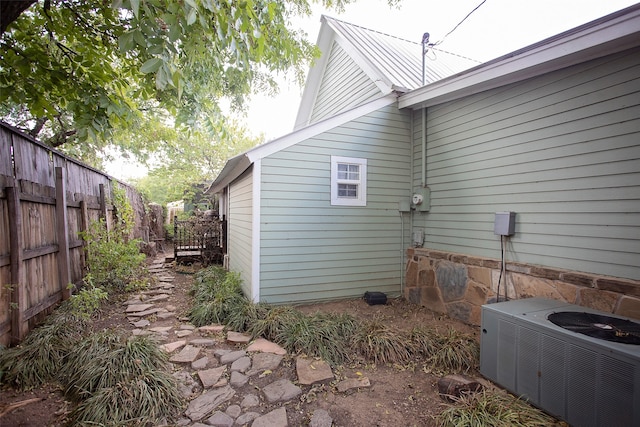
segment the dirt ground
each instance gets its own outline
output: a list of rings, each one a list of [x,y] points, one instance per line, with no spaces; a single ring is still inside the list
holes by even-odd
[[[420,361],[405,366],[395,365],[377,366],[366,364],[339,367],[333,371],[338,378],[353,378],[359,375],[368,377],[372,387],[339,394],[332,392],[329,385],[304,386],[300,402],[287,405],[290,426],[306,426],[314,409],[321,408],[329,411],[334,420],[334,427],[373,427],[436,426],[434,417],[446,407],[437,390],[438,376],[426,371]],[[309,313],[317,311],[345,312],[362,319],[381,318],[394,327],[409,329],[418,325],[430,325],[444,332],[450,328],[455,328],[478,338],[478,328],[472,327],[399,299],[390,301],[385,305],[367,305],[365,301],[358,299],[299,306],[300,310]],[[49,384],[39,389],[23,392],[7,389],[0,390],[0,427],[37,426],[63,426],[71,405],[64,400],[62,392],[56,385]],[[113,327],[133,329],[124,315],[121,301],[114,301],[102,310],[101,317],[92,325],[95,330]],[[193,274],[176,273],[174,293],[170,303],[178,307],[177,313],[185,314],[191,303],[188,292],[193,279]],[[295,382],[296,376],[292,358],[285,366],[283,374]],[[485,383],[476,371],[468,374]]]

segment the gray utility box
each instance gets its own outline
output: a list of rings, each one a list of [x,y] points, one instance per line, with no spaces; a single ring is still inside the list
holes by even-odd
[[[516,212],[495,212],[494,233],[495,235],[510,236],[515,234],[515,222]]]
[[[640,345],[616,343],[567,330],[552,323],[546,316],[558,312],[583,312],[616,317],[610,314],[558,301],[541,298],[531,298],[482,305],[480,372],[487,378],[544,410],[552,415],[565,420],[574,427],[609,427],[640,426]]]

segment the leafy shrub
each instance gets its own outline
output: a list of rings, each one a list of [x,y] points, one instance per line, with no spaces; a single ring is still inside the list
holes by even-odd
[[[108,293],[101,288],[95,287],[91,274],[88,274],[83,278],[84,286],[80,291],[73,295],[71,297],[69,301],[70,307],[73,314],[86,320],[90,319],[99,309],[103,301],[108,298]]]
[[[124,292],[130,282],[140,276],[145,258],[144,254],[139,252],[139,241],[134,239],[128,241],[123,238],[121,230],[107,230],[105,223],[101,220],[91,224],[89,231],[81,235],[87,243],[87,265],[95,286],[104,288],[109,291]]]

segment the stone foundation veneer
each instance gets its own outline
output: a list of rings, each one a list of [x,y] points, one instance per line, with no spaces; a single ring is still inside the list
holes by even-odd
[[[407,253],[407,264],[405,274],[404,296],[411,302],[460,320],[472,325],[480,325],[481,306],[486,303],[495,302],[501,263],[498,259],[483,258],[421,248],[408,248]],[[509,299],[520,299],[532,297],[545,297],[592,308],[598,310],[640,320],[640,281],[603,276],[515,262],[506,260],[506,277],[503,277],[500,289],[500,300],[504,299],[505,284]]]

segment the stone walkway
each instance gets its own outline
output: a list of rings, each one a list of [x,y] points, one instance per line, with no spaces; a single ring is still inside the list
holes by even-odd
[[[210,325],[198,328],[190,324],[186,318],[179,318],[171,300],[175,288],[173,272],[166,267],[163,254],[150,265],[149,270],[156,278],[156,285],[131,297],[125,304],[125,313],[135,328],[132,333],[136,335],[152,334],[162,343],[162,348],[168,353],[183,396],[189,401],[187,409],[175,425],[200,427],[207,426],[229,427],[234,426],[273,427],[285,427],[289,425],[308,425],[314,427],[332,427],[333,421],[329,412],[319,409],[303,416],[305,423],[290,424],[292,407],[300,402],[300,397],[315,385],[334,381],[334,375],[329,365],[321,360],[299,356],[293,359],[278,345],[263,339],[252,340],[249,336],[226,330],[221,325]],[[337,392],[344,392],[352,388],[369,387],[368,378],[354,378],[339,382],[336,386]],[[295,377],[297,381],[291,382],[290,377]]]

